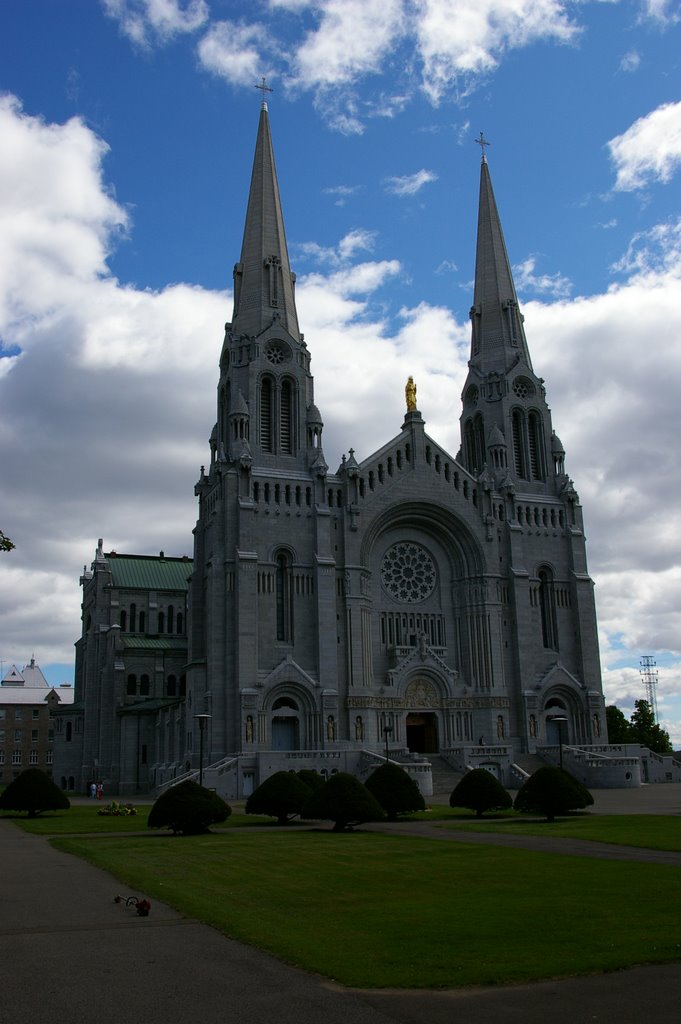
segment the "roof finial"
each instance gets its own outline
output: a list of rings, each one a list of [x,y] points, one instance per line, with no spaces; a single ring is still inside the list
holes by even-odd
[[[267,110],[266,93],[269,92],[273,92],[273,89],[266,85],[266,77],[262,76],[260,84],[255,85],[255,88],[260,90],[262,94],[262,109]]]
[[[481,146],[482,154],[482,162],[486,164],[485,147],[491,145],[489,141],[485,139],[482,130],[479,138],[474,140],[478,144]]]

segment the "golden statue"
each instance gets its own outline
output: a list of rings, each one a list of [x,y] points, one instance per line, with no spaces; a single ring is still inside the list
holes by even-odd
[[[417,389],[412,376],[409,376],[405,389],[405,393],[407,412],[412,412],[417,410],[416,399],[416,393]]]

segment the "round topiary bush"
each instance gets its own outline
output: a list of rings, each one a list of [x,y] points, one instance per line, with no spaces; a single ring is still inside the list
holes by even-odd
[[[550,823],[554,821],[556,815],[565,814],[571,810],[580,809],[593,804],[593,797],[587,788],[571,774],[563,769],[552,766],[546,766],[539,769],[526,781],[518,792],[514,804],[515,810],[542,813]]]
[[[188,780],[170,788],[159,797],[151,808],[147,823],[149,828],[170,828],[175,834],[194,835],[204,833],[209,830],[210,825],[224,822],[231,815],[231,808],[220,796],[190,780]]]
[[[307,801],[303,809],[303,815],[307,818],[330,820],[334,822],[334,831],[338,832],[351,829],[356,825],[369,821],[376,821],[384,818],[383,810],[377,800],[359,780],[347,773],[336,773]]]
[[[0,796],[0,809],[5,810],[26,811],[29,817],[34,817],[44,811],[70,809],[70,800],[43,770],[36,768],[28,768],[10,783]]]
[[[314,792],[321,788],[325,783],[324,777],[317,771],[313,769],[301,769],[296,773],[299,779],[305,783],[313,793]]]
[[[367,780],[366,787],[375,797],[385,812],[389,820],[394,821],[401,814],[425,810],[425,802],[417,784],[408,774],[405,770],[398,765],[386,763],[375,769]]]
[[[490,772],[483,768],[476,768],[466,773],[457,785],[450,796],[449,803],[452,808],[461,807],[475,811],[477,817],[481,817],[485,811],[494,810],[502,810],[512,807],[513,802],[511,796],[496,777]]]
[[[285,824],[292,818],[302,813],[303,806],[312,794],[311,788],[294,772],[280,771],[267,778],[248,798],[245,807],[245,814],[262,814],[276,817],[279,824]]]

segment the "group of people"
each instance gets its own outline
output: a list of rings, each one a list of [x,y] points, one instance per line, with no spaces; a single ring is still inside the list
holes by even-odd
[[[103,796],[103,786],[101,782],[92,782],[89,787],[89,793],[91,799],[96,799],[101,800]]]

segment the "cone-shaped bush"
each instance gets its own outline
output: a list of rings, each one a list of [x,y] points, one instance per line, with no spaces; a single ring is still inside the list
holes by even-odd
[[[475,811],[477,817],[481,817],[484,812],[491,810],[503,810],[512,807],[512,798],[497,778],[490,772],[483,768],[476,768],[466,773],[457,785],[450,796],[449,803],[452,808],[461,807]]]
[[[312,795],[303,808],[303,815],[307,818],[330,820],[334,822],[334,831],[339,832],[364,822],[384,819],[384,813],[379,803],[364,785],[352,775],[345,773],[336,773],[317,792]]]
[[[210,825],[224,822],[231,813],[231,808],[220,796],[190,779],[170,788],[159,797],[151,808],[147,823],[150,828],[170,828],[175,834],[194,835],[203,833],[209,830]]]
[[[398,814],[409,813],[415,811],[425,810],[425,801],[416,783],[403,768],[396,764],[386,763],[374,770],[366,783],[366,787],[378,801],[385,812],[389,820],[395,820]]]
[[[303,806],[313,793],[311,789],[295,772],[280,771],[267,778],[248,798],[245,807],[246,814],[258,814],[269,815],[277,818],[279,824],[284,824],[293,817],[302,813]]]
[[[0,796],[0,809],[7,810],[26,811],[29,817],[34,817],[43,811],[69,809],[71,804],[68,798],[57,785],[47,776],[45,772],[37,768],[29,768],[21,773],[16,779],[11,782]]]
[[[515,810],[542,813],[550,823],[554,821],[556,815],[566,814],[570,810],[585,808],[593,803],[593,797],[587,788],[566,770],[552,766],[546,766],[539,769],[526,781],[518,792],[514,804]]]

